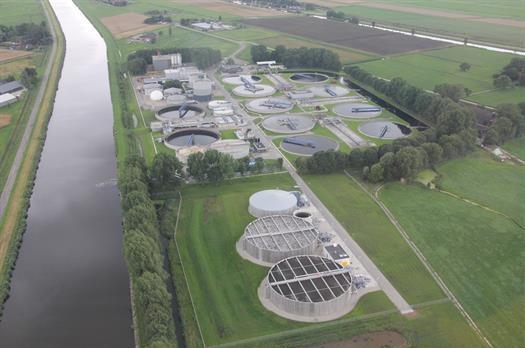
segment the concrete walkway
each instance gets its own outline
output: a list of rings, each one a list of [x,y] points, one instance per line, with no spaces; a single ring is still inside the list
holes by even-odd
[[[54,58],[57,52],[57,41],[50,15],[47,8],[42,5],[43,7],[53,40],[51,51],[48,60],[47,65],[42,78],[36,98],[34,103],[25,129],[20,143],[16,153],[15,158],[11,166],[6,182],[0,197],[0,221],[6,211],[9,200],[16,181],[21,164],[35,124],[38,113],[40,109],[44,94],[46,90]]]

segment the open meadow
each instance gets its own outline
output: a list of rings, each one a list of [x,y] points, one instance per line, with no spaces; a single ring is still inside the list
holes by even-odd
[[[495,347],[518,347],[525,339],[522,327],[525,318],[523,310],[525,303],[522,280],[522,266],[525,262],[523,247],[525,243],[524,230],[512,220],[480,207],[443,193],[427,189],[417,185],[396,184],[388,184],[381,192],[381,199],[389,208],[467,311]],[[520,215],[514,215],[518,221],[524,216],[523,168],[491,161],[478,153],[465,159],[452,161],[438,168],[438,172],[444,176],[443,183],[444,188],[470,200],[482,203],[494,209]]]
[[[519,138],[512,139],[506,142],[503,146],[504,149],[519,157],[520,159],[525,160],[525,136],[522,136]]]
[[[460,84],[474,92],[467,99],[490,105],[497,105],[501,103],[525,101],[525,88],[519,87],[503,91],[493,91],[492,80],[492,75],[498,72],[511,61],[514,55],[488,51],[471,47],[458,46],[454,47],[428,51],[420,53],[397,56],[360,64],[360,67],[377,76],[388,79],[396,77],[401,77],[415,86],[429,90],[433,90],[435,85],[443,83]],[[463,61],[471,64],[470,70],[464,72],[458,67]]]

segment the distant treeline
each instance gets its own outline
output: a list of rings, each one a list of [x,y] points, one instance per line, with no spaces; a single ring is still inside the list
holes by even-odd
[[[329,19],[344,21],[348,20],[351,23],[355,24],[359,24],[359,18],[355,16],[347,16],[344,12],[340,11],[328,10],[326,13],[326,17]]]
[[[159,14],[157,15],[153,15],[145,19],[144,22],[146,24],[167,23],[171,23],[172,21],[171,17],[165,15]]]
[[[510,63],[503,68],[502,71],[493,75],[494,81],[494,86],[499,89],[504,89],[513,87],[514,85],[521,86],[525,86],[525,58],[518,57],[512,59]]]
[[[309,48],[305,47],[295,48],[287,48],[283,45],[279,45],[272,51],[263,45],[256,45],[251,47],[251,54],[253,62],[273,60],[291,69],[296,68],[314,68],[333,71],[340,71],[342,66],[338,55],[330,50],[322,48]]]
[[[222,56],[220,50],[205,47],[203,48],[174,48],[152,49],[145,49],[139,50],[129,55],[127,59],[127,66],[129,71],[134,75],[143,74],[146,72],[147,64],[152,64],[152,56],[158,53],[163,54],[181,53],[182,61],[184,63],[192,62],[200,69],[205,69],[218,63],[222,60]]]
[[[4,42],[8,41],[13,42],[19,42],[24,44],[39,45],[43,45],[51,43],[52,39],[44,20],[40,24],[30,23],[24,23],[14,26],[10,26],[0,25],[0,42]]]

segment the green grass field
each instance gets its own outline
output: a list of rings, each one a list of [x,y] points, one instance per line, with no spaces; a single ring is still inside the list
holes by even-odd
[[[501,70],[515,55],[487,51],[470,47],[458,46],[442,49],[429,51],[422,53],[404,55],[360,64],[360,67],[373,74],[384,78],[391,79],[395,77],[401,77],[417,87],[433,90],[436,85],[442,83],[460,84],[472,90],[474,95],[470,96],[469,99],[485,104],[492,105],[508,102],[516,102],[525,101],[525,88],[521,87],[506,91],[492,91],[492,75]],[[462,72],[458,66],[463,62],[467,62],[473,66],[468,72]]]
[[[409,303],[414,304],[443,298],[444,295],[424,267],[380,209],[365,192],[360,189],[352,180],[343,174],[333,174],[321,176],[305,176],[304,179],[310,187],[329,209],[350,234],[382,271]],[[415,288],[413,284],[419,284]]]
[[[462,38],[465,37],[476,40],[520,47],[525,47],[522,32],[519,28],[510,26],[493,24],[427,15],[362,6],[358,4],[356,5],[336,7],[336,11],[342,11],[350,15],[354,15],[370,21],[375,20],[380,24],[389,25],[406,29],[413,29],[427,31],[443,35],[449,35]],[[470,7],[473,8],[479,7],[472,0],[470,5],[460,5],[464,8]],[[435,1],[428,1],[418,0],[418,3],[426,7],[430,3]],[[516,4],[516,9],[524,7]],[[445,6],[451,5],[452,1],[449,1]],[[517,10],[514,15],[524,11]],[[489,17],[498,17],[495,13]],[[505,11],[509,10],[512,6],[508,6]],[[499,3],[494,7],[499,7]],[[523,20],[523,15],[519,19]]]
[[[293,189],[293,182],[288,174],[276,174],[266,176],[235,180],[218,186],[188,186],[183,191],[182,209],[177,236],[182,258],[188,277],[190,290],[194,299],[198,317],[207,344],[218,344],[246,338],[265,335],[289,329],[303,327],[308,324],[292,322],[281,318],[264,309],[257,297],[256,290],[267,273],[267,269],[242,259],[235,250],[235,244],[242,234],[246,225],[254,219],[247,211],[248,197],[257,190],[273,188]],[[371,296],[352,312],[351,316],[392,309],[392,304],[379,292]]]
[[[0,0],[0,24],[8,26],[15,25],[26,22],[40,23],[45,20],[43,9],[39,1],[29,0],[20,0],[15,2],[12,0]]]
[[[501,163],[492,159],[490,154],[479,151],[464,158],[449,161],[439,167],[438,171],[442,176],[441,181],[441,185],[444,190],[451,192],[505,214],[511,217],[524,227],[525,225],[525,187],[524,183],[525,175],[525,167],[509,163]]]
[[[207,345],[239,341],[237,347],[294,347],[344,339],[363,332],[385,329],[400,331],[414,346],[435,347],[480,347],[479,341],[449,301],[420,305],[417,316],[408,320],[398,314],[382,292],[375,292],[364,297],[350,314],[336,321],[318,324],[297,323],[283,319],[264,309],[257,298],[256,290],[268,270],[240,258],[235,249],[235,244],[243,232],[245,225],[254,219],[247,212],[248,197],[258,190],[278,187],[284,189],[291,189],[294,183],[287,174],[273,175],[234,180],[217,186],[188,186],[183,191],[182,209],[177,234],[177,238],[199,322]],[[416,286],[412,292],[417,300],[441,299],[444,295],[427,279],[419,277],[422,264],[403,267],[407,278],[411,277]],[[396,250],[397,244],[389,244],[392,240],[388,238],[381,242],[381,249],[388,250],[387,244],[401,255],[403,248]],[[368,218],[370,222],[378,219],[373,212]],[[319,177],[330,182],[332,177]],[[362,217],[357,223],[365,223]],[[368,233],[379,225],[375,224]]]
[[[503,145],[503,148],[508,151],[509,151],[520,158],[520,159],[525,160],[525,136],[521,136],[520,138],[513,139],[507,142]]]
[[[223,56],[231,55],[239,46],[235,43],[210,36],[194,31],[176,27],[172,28],[172,35],[170,36],[167,28],[160,30],[156,30],[156,32],[162,32],[162,34],[157,40],[155,44],[132,43],[128,43],[126,38],[117,41],[120,50],[125,57],[132,52],[141,49],[162,48],[185,47],[209,47],[220,50]]]
[[[524,231],[509,220],[446,195],[417,186],[390,184],[382,191],[381,197],[448,286],[483,332],[496,347],[519,347],[525,340],[525,336],[522,327],[525,317],[523,309],[525,305],[522,277],[525,260],[523,249],[525,242]],[[468,164],[473,162],[466,161],[462,168],[468,171]],[[514,200],[514,204],[524,204]],[[505,168],[500,174],[504,175]]]

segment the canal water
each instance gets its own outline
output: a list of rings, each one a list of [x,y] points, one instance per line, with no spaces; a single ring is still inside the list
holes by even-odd
[[[11,291],[0,326],[0,348],[119,347],[133,347],[133,339],[128,276],[123,257],[121,219],[118,191],[114,184],[116,169],[112,114],[105,43],[92,25],[71,0],[50,0],[66,38],[66,53],[64,66],[32,197],[27,229],[13,276]]]

